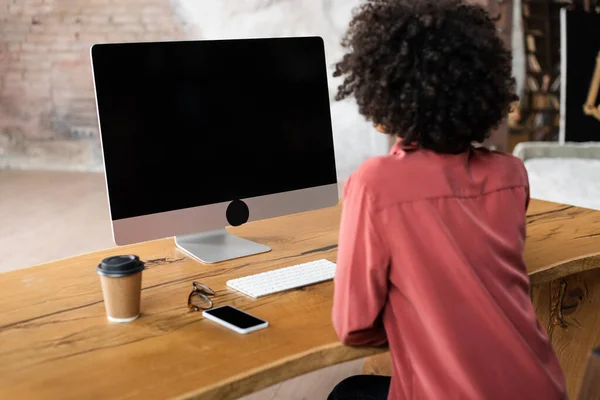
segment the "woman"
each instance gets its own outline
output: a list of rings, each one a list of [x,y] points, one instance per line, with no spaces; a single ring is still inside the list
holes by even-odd
[[[354,96],[360,112],[382,132],[399,138],[390,155],[368,159],[350,178],[345,186],[332,320],[340,340],[350,346],[380,346],[388,343],[393,363],[393,377],[354,376],[337,385],[329,399],[447,399],[476,400],[564,399],[565,381],[545,330],[538,324],[529,296],[529,282],[523,256],[529,188],[526,170],[519,160],[510,155],[477,148],[508,113],[511,102],[517,100],[511,69],[511,56],[496,33],[495,25],[483,8],[455,0],[371,0],[356,9],[343,45],[349,50],[337,66],[335,75],[343,77],[337,99]]]

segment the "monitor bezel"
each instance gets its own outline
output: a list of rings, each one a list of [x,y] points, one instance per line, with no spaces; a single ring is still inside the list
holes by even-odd
[[[229,225],[226,216],[226,211],[230,201],[224,202],[120,219],[113,219],[110,209],[110,193],[106,172],[105,175],[105,184],[111,221],[111,227],[114,242],[119,246],[177,236],[222,229]],[[339,191],[337,175],[337,166],[334,161],[336,172],[335,183],[285,192],[258,196],[239,200],[245,201],[249,209],[249,217],[247,223],[335,206],[339,203]],[[153,42],[105,43],[94,44],[90,49],[90,57],[99,131],[103,170],[106,171],[106,165],[95,78],[93,48],[100,46],[122,44],[135,44],[139,43],[152,44],[176,43],[182,41],[161,41]],[[302,36],[298,37],[253,38],[233,39],[195,40],[187,42],[244,41],[319,38],[321,43],[326,61],[326,51],[323,38],[319,36]],[[325,63],[322,68],[328,68]],[[329,112],[331,122],[331,108]],[[331,131],[333,137],[333,125]]]

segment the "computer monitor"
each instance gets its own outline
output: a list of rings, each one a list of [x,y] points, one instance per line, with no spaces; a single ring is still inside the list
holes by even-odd
[[[116,244],[121,245],[174,236],[177,246],[201,262],[217,262],[269,251],[269,247],[231,235],[225,228],[253,221],[333,206],[339,202],[324,45],[320,37],[282,38],[142,43],[98,44],[90,49],[113,235]]]

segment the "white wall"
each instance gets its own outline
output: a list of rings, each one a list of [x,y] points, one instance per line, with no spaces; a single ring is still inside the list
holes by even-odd
[[[212,39],[264,37],[299,36],[317,35],[323,37],[326,46],[327,62],[329,68],[332,118],[339,180],[344,180],[363,161],[369,157],[386,153],[388,149],[388,138],[378,132],[358,114],[357,108],[353,100],[340,102],[334,100],[338,80],[332,77],[333,65],[344,54],[339,42],[351,15],[351,10],[359,2],[355,0],[172,0],[179,16],[191,26],[194,36],[199,39]]]

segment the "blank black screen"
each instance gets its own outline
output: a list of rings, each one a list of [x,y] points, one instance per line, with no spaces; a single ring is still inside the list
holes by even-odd
[[[246,329],[263,323],[266,321],[261,320],[246,313],[236,309],[230,306],[225,306],[205,311],[205,312],[242,329]]]
[[[116,44],[95,45],[92,49],[93,68],[112,219],[120,219],[336,183],[336,176],[324,47],[320,37]]]

